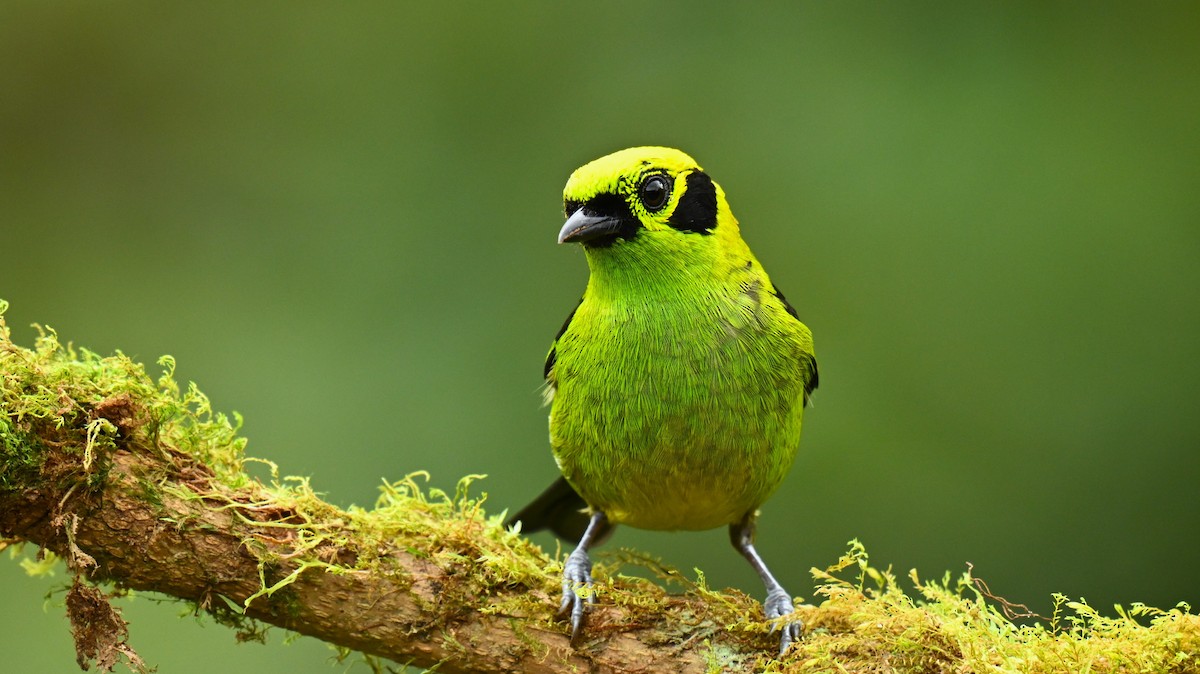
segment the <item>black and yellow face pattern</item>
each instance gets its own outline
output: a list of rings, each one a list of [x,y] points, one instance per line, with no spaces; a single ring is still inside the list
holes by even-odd
[[[591,162],[573,172],[564,190],[564,209],[568,219],[559,234],[560,243],[579,242],[590,248],[608,247],[619,240],[632,241],[643,231],[674,230],[683,233],[703,236],[711,234],[718,225],[720,189],[691,157],[675,149],[660,147],[637,147],[619,151]]]

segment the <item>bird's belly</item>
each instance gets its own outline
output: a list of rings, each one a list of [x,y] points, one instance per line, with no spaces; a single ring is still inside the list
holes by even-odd
[[[779,482],[760,479],[770,473],[766,466],[752,467],[753,459],[739,465],[715,465],[711,462],[699,461],[689,455],[678,463],[656,462],[652,465],[629,466],[621,473],[623,477],[616,485],[601,484],[581,470],[582,481],[590,486],[585,490],[593,495],[595,507],[605,512],[611,521],[643,529],[666,530],[706,530],[739,521],[745,514],[764,502]]]
[[[620,371],[620,384],[594,377],[584,382],[560,381],[551,412],[551,445],[565,477],[590,506],[605,512],[611,521],[639,528],[662,530],[703,530],[734,523],[764,502],[777,488],[789,470],[799,441],[803,393],[795,387],[782,386],[750,368],[732,373],[702,368],[693,363],[661,360],[641,370],[631,366]]]
[[[611,521],[640,528],[703,530],[735,522],[760,505],[775,491],[790,469],[799,442],[804,399],[805,345],[802,335],[770,328],[739,302],[708,296],[692,303],[663,302],[653,307],[581,304],[569,328],[556,343],[555,386],[550,418],[551,447],[565,478],[591,507],[603,511]]]
[[[611,521],[645,529],[668,530],[704,530],[736,522],[767,499],[785,476],[794,456],[793,448],[773,447],[759,438],[743,437],[744,442],[734,445],[713,442],[713,438],[690,435],[661,437],[639,441],[625,433],[614,432],[612,441],[600,441],[587,445],[558,444],[556,454],[567,479],[591,506],[605,512]],[[727,441],[732,434],[714,433]]]

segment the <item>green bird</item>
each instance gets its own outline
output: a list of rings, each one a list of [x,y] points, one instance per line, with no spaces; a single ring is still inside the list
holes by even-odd
[[[797,453],[804,409],[819,380],[811,333],[743,241],[723,191],[689,155],[666,147],[636,147],[613,153],[582,166],[570,176],[563,194],[566,220],[558,236],[559,243],[581,243],[591,272],[583,297],[556,336],[545,363],[551,449],[563,476],[511,520],[528,532],[546,529],[580,541],[564,564],[560,615],[570,615],[573,641],[581,634],[586,604],[594,601],[589,550],[619,524],[650,530],[704,530],[727,525],[733,546],[749,561],[766,586],[765,614],[771,620],[794,612],[792,598],[771,573],[753,546],[758,509],[782,483]],[[793,618],[782,630],[780,653],[800,635],[801,623]]]

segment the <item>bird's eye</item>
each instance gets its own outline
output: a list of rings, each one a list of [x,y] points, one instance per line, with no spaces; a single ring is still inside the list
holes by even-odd
[[[647,178],[642,184],[639,191],[640,200],[647,209],[652,212],[657,211],[664,207],[669,199],[670,191],[670,185],[666,177],[659,175],[654,175]]]

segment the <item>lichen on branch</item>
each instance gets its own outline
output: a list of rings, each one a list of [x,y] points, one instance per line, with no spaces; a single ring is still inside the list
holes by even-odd
[[[32,349],[13,344],[0,299],[0,545],[30,544],[63,560],[74,578],[67,601],[81,665],[110,671],[120,660],[136,671],[143,669],[110,597],[128,589],[157,592],[186,601],[236,629],[239,638],[259,638],[265,625],[277,626],[375,657],[451,672],[671,671],[1020,672],[1200,672],[1200,618],[1183,605],[1163,611],[1138,605],[1107,618],[1085,604],[1056,597],[1056,615],[1018,625],[1003,613],[1014,605],[1000,599],[969,573],[926,582],[911,573],[912,597],[890,571],[876,569],[859,543],[828,570],[814,570],[822,603],[800,608],[807,635],[781,660],[773,659],[773,640],[758,603],[736,590],[718,592],[633,552],[618,553],[596,567],[597,599],[583,643],[570,646],[565,625],[555,619],[561,563],[486,512],[473,475],[463,478],[453,494],[425,486],[420,471],[383,484],[375,507],[342,509],[322,501],[304,478],[283,477],[274,462],[246,457],[239,416],[220,414],[194,384],[178,385],[172,358],[159,359],[159,377],[120,353],[105,357],[61,342],[53,330],[42,329]],[[683,590],[670,594],[658,583],[617,574],[620,563],[640,563]],[[263,464],[262,480],[246,468]]]

